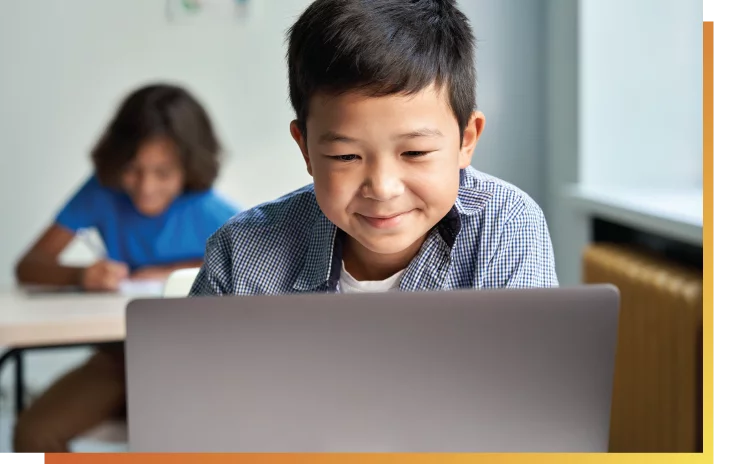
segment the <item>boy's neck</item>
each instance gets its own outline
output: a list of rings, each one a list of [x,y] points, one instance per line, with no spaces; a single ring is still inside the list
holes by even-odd
[[[354,239],[348,236],[344,246],[343,255],[344,265],[347,272],[358,281],[376,281],[383,280],[406,268],[418,252],[426,237],[422,237],[406,249],[400,252],[391,254],[381,254],[373,252],[366,248]]]

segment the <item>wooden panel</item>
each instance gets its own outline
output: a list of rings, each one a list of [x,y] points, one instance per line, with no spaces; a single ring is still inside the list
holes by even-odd
[[[621,306],[611,419],[610,452],[691,452],[700,450],[701,436],[701,335],[703,302],[703,283],[701,270],[684,267],[662,258],[628,246],[612,244],[594,244],[587,247],[584,254],[584,282],[589,283],[612,283],[619,288],[621,295]]]

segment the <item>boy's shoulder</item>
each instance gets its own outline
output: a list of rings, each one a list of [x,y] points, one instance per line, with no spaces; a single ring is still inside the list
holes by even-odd
[[[459,212],[468,216],[480,213],[486,217],[501,222],[507,221],[517,215],[524,214],[536,214],[542,218],[543,214],[541,209],[535,201],[525,192],[511,183],[482,172],[472,167],[469,167],[461,171],[461,179],[456,206]]]
[[[322,213],[316,201],[315,193],[312,183],[271,201],[263,203],[247,210],[238,213],[225,223],[218,233],[233,241],[246,241],[255,242],[256,237],[263,240],[278,241],[288,240],[289,236],[301,237],[315,222]]]
[[[327,240],[331,241],[334,232],[332,224],[326,219],[316,201],[313,185],[308,185],[272,201],[264,203],[233,216],[208,240],[204,262],[210,266],[211,279],[221,278],[228,283],[222,291],[228,293],[251,294],[275,294],[288,292],[304,269],[306,253],[311,250],[310,259],[315,263],[325,262],[323,255]],[[315,272],[319,272],[320,266],[311,266]]]

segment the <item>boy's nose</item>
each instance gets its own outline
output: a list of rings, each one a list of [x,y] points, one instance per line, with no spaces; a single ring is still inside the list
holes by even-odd
[[[362,193],[365,198],[377,201],[387,201],[397,197],[403,194],[405,189],[404,184],[395,170],[381,166],[371,169],[363,186]]]

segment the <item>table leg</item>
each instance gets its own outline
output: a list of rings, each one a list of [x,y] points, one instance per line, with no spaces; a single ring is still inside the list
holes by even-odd
[[[24,373],[23,350],[17,350],[15,356],[15,405],[16,415],[20,416],[24,408],[25,383],[24,380]]]
[[[24,410],[25,404],[25,392],[24,369],[23,353],[28,350],[35,350],[33,351],[64,348],[68,348],[86,346],[91,346],[91,343],[70,343],[72,344],[36,346],[32,346],[21,348],[11,348],[4,352],[0,357],[0,372],[1,374],[5,365],[8,361],[13,361],[15,366],[14,374],[15,382],[15,411],[18,416]],[[102,343],[101,345],[105,345],[109,343]],[[113,344],[118,342],[109,342]]]
[[[6,363],[10,361],[14,362],[15,366],[14,374],[15,386],[15,407],[16,415],[23,411],[23,400],[24,384],[23,377],[24,373],[23,370],[22,349],[16,348],[11,348],[0,356],[0,373],[1,373]]]

